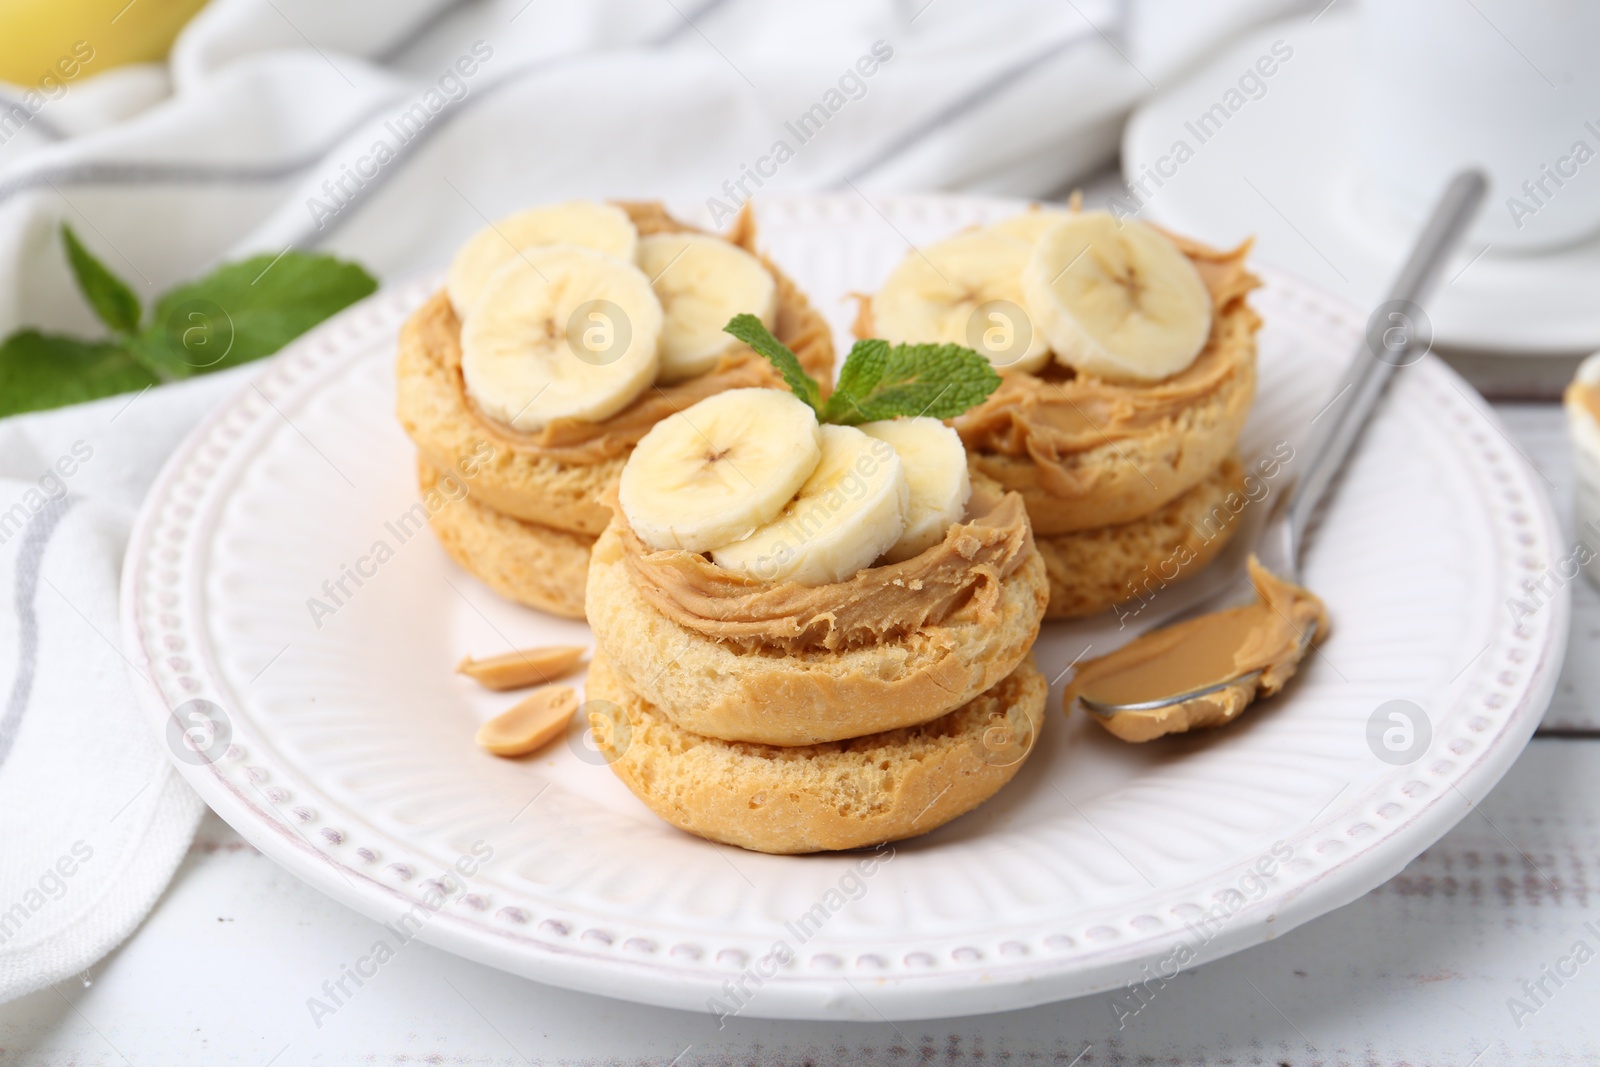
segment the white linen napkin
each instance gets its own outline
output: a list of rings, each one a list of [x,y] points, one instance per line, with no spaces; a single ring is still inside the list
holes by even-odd
[[[567,197],[663,198],[700,206],[701,223],[725,222],[745,199],[769,190],[947,188],[1044,196],[1110,160],[1127,108],[1227,35],[1292,5],[1288,1],[1086,0],[826,0],[785,6],[748,0],[608,0],[582,5],[528,0],[213,0],[183,33],[168,63],[96,73],[91,60],[61,91],[28,98],[29,86],[0,87],[0,336],[24,325],[97,337],[101,332],[72,283],[56,234],[63,219],[145,301],[229,258],[296,247],[354,258],[385,279],[441,266],[460,240],[492,218],[531,203]],[[154,903],[182,858],[201,809],[136,707],[118,637],[117,589],[126,536],[142,496],[166,456],[207,409],[258,372],[249,368],[0,424],[0,786],[0,1002],[81,971],[125,937]]]

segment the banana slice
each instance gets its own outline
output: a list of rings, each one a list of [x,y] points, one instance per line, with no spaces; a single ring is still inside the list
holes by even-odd
[[[953,343],[971,347],[1001,369],[1036,370],[1049,361],[1049,344],[1026,310],[1020,278],[1032,252],[1030,243],[989,228],[963,233],[906,255],[872,299],[872,316],[876,334],[894,343]]]
[[[1193,263],[1163,234],[1134,220],[1117,221],[1105,212],[1081,213],[1048,230],[1039,240],[1022,277],[1027,306],[1061,363],[1110,381],[1154,383],[1188,367],[1203,348],[1211,330],[1212,298]]]
[[[692,233],[662,233],[639,239],[636,261],[651,281],[666,316],[660,343],[661,356],[660,381],[674,382],[710,371],[727,349],[740,343],[722,329],[735,314],[752,313],[770,328],[777,312],[776,282],[755,256],[719,237]]]
[[[506,217],[478,231],[454,255],[447,275],[446,290],[458,316],[464,319],[482,293],[489,277],[524,248],[551,244],[572,244],[595,249],[632,262],[638,238],[636,229],[626,212],[612,204],[590,201],[573,201],[522,211]]]
[[[718,393],[657,423],[640,441],[621,473],[618,493],[621,510],[636,534],[652,548],[702,552],[739,540],[775,518],[812,474],[821,459],[822,435],[813,409],[788,391],[748,388]]]
[[[467,315],[461,331],[462,371],[467,391],[487,415],[522,431],[538,430],[559,417],[599,422],[622,409],[654,381],[658,367],[657,342],[663,319],[661,306],[643,273],[634,264],[605,253],[572,245],[550,245],[525,249],[491,276],[477,305]]]
[[[1072,213],[1051,208],[1035,208],[1001,220],[990,227],[992,231],[1026,241],[1031,245],[1057,224],[1073,217]]]
[[[765,581],[791,580],[813,586],[846,580],[875,561],[902,538],[909,501],[909,489],[902,463],[892,446],[853,427],[829,424],[821,426],[822,456],[813,473],[777,517],[742,540],[712,550],[714,563],[750,578]]]
[[[871,422],[858,426],[864,434],[891,445],[901,460],[909,491],[905,533],[885,554],[883,562],[894,563],[909,559],[944,540],[951,525],[963,519],[971,493],[966,450],[957,432],[936,418],[924,416]]]

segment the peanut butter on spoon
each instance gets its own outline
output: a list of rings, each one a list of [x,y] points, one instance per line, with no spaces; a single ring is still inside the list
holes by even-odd
[[[1081,664],[1064,698],[1064,708],[1083,697],[1086,707],[1118,709],[1096,717],[1109,732],[1127,742],[1144,742],[1167,734],[1226,725],[1259,696],[1273,696],[1293,676],[1312,643],[1326,635],[1329,619],[1321,600],[1306,590],[1271,573],[1252,556],[1248,572],[1258,598],[1254,603],[1210,613],[1147,633],[1112,653]],[[1165,703],[1174,693],[1194,695],[1178,703]],[[1138,708],[1149,702],[1159,706]]]

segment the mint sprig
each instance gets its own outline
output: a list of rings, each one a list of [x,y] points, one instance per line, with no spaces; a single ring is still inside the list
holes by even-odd
[[[61,234],[70,266],[80,289],[98,318],[116,333],[127,334],[136,331],[142,315],[142,309],[138,298],[125,283],[114,275],[86,249],[71,228],[63,224]]]
[[[231,367],[271,354],[313,326],[377,289],[377,281],[359,265],[330,257],[289,251],[279,256],[261,255],[223,266],[201,278],[172,289],[154,302],[148,322],[135,291],[92,255],[69,226],[61,226],[61,237],[69,267],[90,308],[113,336],[96,342],[30,329],[18,330],[0,344],[0,416],[86,401]]]
[[[953,418],[984,401],[1002,380],[987,359],[967,347],[951,344],[903,344],[891,346],[884,340],[866,340],[855,343],[841,371],[839,385],[825,406],[823,420],[847,425],[907,415],[926,415],[941,419]]]
[[[823,403],[817,382],[804,371],[794,353],[775,338],[754,315],[742,314],[731,320],[724,330],[749,345],[774,365],[796,396],[812,407],[821,422],[850,425],[899,417],[929,416],[945,420],[959,415],[985,400],[1002,381],[988,360],[970,348],[953,344],[891,344],[883,339],[858,340],[848,354],[833,393]]]
[[[116,343],[89,342],[27,329],[14,333],[0,345],[0,416],[87,401],[157,385],[161,379],[130,358]]]
[[[820,414],[823,408],[819,385],[804,369],[793,352],[772,335],[757,317],[751,314],[745,313],[734,316],[723,329],[749,346],[773,364],[795,395],[804,401]]]

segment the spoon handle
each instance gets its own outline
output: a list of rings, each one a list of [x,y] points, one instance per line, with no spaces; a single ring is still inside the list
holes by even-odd
[[[1369,319],[1366,335],[1319,418],[1328,420],[1310,446],[1304,472],[1293,484],[1283,507],[1287,539],[1287,565],[1296,570],[1303,533],[1316,506],[1342,466],[1395,370],[1420,357],[1410,353],[1417,342],[1416,320],[1421,310],[1418,305],[1426,299],[1477,211],[1488,186],[1482,172],[1467,169],[1457,174],[1445,189],[1389,291],[1388,296]]]

